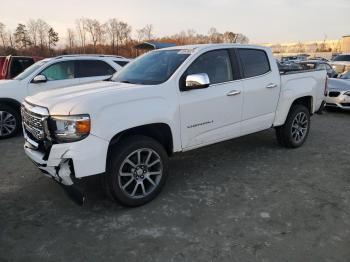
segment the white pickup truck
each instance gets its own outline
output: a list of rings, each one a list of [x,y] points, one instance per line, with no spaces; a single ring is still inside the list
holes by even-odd
[[[186,151],[271,128],[276,128],[278,142],[285,147],[294,148],[301,146],[307,138],[310,127],[310,116],[322,107],[326,83],[326,70],[308,71],[281,75],[269,48],[250,45],[211,44],[173,47],[150,52],[136,59],[108,80],[74,87],[55,90],[28,97],[22,105],[22,114],[25,139],[25,152],[41,171],[67,187],[74,188],[75,182],[84,177],[100,174],[106,191],[114,199],[125,205],[136,206],[149,202],[160,192],[168,174],[168,157],[175,153]]]

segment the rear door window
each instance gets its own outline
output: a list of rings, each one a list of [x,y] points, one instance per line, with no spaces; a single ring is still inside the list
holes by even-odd
[[[270,65],[268,57],[265,51],[256,49],[246,49],[240,48],[239,47],[238,52],[240,59],[241,65],[242,63],[243,74],[245,78],[248,78],[257,76],[262,75],[270,71]]]
[[[114,68],[113,68],[108,64],[106,62],[98,60],[79,60],[78,63],[79,66],[78,75],[79,78],[86,77],[105,76],[112,75],[116,72]]]

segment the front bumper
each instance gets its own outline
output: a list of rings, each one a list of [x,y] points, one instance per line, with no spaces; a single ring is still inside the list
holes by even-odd
[[[104,173],[106,164],[108,146],[108,142],[91,134],[83,140],[77,142],[60,144],[53,144],[50,149],[46,152],[38,150],[37,143],[29,138],[26,133],[26,131],[24,131],[25,140],[24,151],[31,161],[45,174],[61,184],[68,186],[73,185],[75,180],[84,177]]]
[[[346,95],[344,95],[344,92],[342,92],[336,97],[331,97],[328,95],[325,99],[326,103],[326,107],[334,107],[343,109],[348,110],[350,110],[350,96]]]

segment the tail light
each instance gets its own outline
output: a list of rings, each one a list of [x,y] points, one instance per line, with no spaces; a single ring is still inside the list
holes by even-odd
[[[328,92],[328,76],[326,76],[325,83],[324,92],[324,96],[327,96]]]

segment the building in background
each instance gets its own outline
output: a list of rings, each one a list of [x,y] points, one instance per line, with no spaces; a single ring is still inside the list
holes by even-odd
[[[341,48],[343,53],[350,53],[350,35],[346,35],[342,37],[342,41]]]
[[[330,59],[336,55],[340,53],[350,53],[350,35],[344,35],[341,39],[335,40],[322,40],[299,42],[272,43],[264,43],[260,45],[266,46],[271,48],[274,54],[278,58],[285,56],[294,55],[302,53],[308,54],[312,57],[323,57],[327,59]]]

